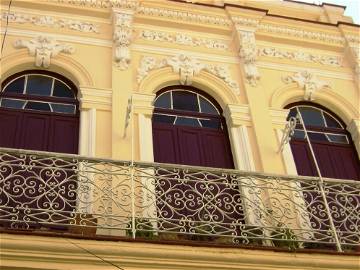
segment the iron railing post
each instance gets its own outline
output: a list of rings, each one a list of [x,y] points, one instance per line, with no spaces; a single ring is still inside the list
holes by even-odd
[[[130,102],[130,111],[131,131],[131,168],[130,166],[131,172],[131,203],[132,229],[132,236],[134,240],[136,237],[136,225],[135,212],[136,214],[135,207],[135,191],[134,172],[134,123],[134,109],[132,100],[132,96]]]
[[[305,137],[309,146],[310,151],[315,164],[316,169],[319,177],[319,181],[318,183],[322,198],[324,202],[327,213],[327,214],[329,218],[330,225],[334,239],[336,243],[337,250],[342,253],[342,248],[337,233],[336,228],[334,224],[332,216],[327,199],[325,194],[324,187],[324,181],[319,167],[316,158],[312,145],[309,138],[307,130],[300,111],[298,107],[296,107],[297,111],[297,113],[299,116],[300,121],[305,133]]]

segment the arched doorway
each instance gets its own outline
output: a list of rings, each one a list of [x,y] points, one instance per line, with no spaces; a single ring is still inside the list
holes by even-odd
[[[314,230],[310,240],[317,242],[320,241],[325,244],[324,248],[335,248],[333,237],[328,232],[332,230],[332,224],[334,225],[338,239],[342,243],[359,243],[359,237],[358,231],[359,225],[359,219],[358,212],[360,199],[355,185],[341,179],[360,180],[360,166],[358,157],[350,135],[346,130],[345,124],[334,114],[321,106],[310,103],[296,103],[288,106],[290,110],[289,117],[296,117],[299,111],[305,125],[304,126],[299,123],[296,126],[293,138],[291,139],[290,144],[298,174],[308,176],[318,176],[314,160],[312,156],[310,148],[305,136],[305,127],[322,177],[340,179],[342,180],[327,180],[321,181],[301,180],[302,195],[305,199],[308,215],[310,227]],[[314,247],[314,243],[309,243],[304,246]],[[324,192],[324,197],[321,192]]]
[[[2,85],[0,95],[0,147],[77,154],[78,152],[79,112],[76,88],[72,82],[55,73],[35,70],[18,73],[6,79]],[[77,165],[67,158],[41,154],[35,155],[10,152],[10,154],[1,153],[3,161],[0,165],[0,199],[1,203],[0,226],[14,228],[33,229],[43,227],[49,227],[60,230],[67,229],[62,225],[71,223],[76,204],[77,180]]]
[[[76,97],[77,91],[73,83],[62,76],[55,73],[42,71],[26,71],[14,75],[6,79],[2,85],[0,96],[0,147],[24,149],[45,151],[78,154],[79,115],[78,102]]]
[[[193,87],[179,86],[172,86],[162,89],[158,94],[154,104],[155,108],[153,116],[153,133],[154,159],[156,162],[222,168],[234,168],[225,119],[221,114],[222,112],[220,107],[215,100]]]
[[[159,92],[154,104],[155,108],[152,121],[153,131],[154,158],[156,162],[220,168],[234,168],[225,120],[220,107],[215,100],[196,88],[184,86],[170,86]],[[157,177],[155,182],[157,213],[157,225],[159,230],[181,233],[195,233],[199,234],[214,233],[220,233],[229,236],[239,234],[239,228],[244,220],[244,216],[241,197],[238,182],[224,175],[221,170],[213,170],[198,168],[165,168],[156,170]]]
[[[360,169],[359,160],[350,135],[347,131],[344,123],[335,115],[323,107],[310,103],[298,103],[287,106],[290,110],[289,117],[297,115],[297,109],[299,109],[309,136],[320,171],[323,177],[342,179],[349,179],[360,180]],[[307,142],[305,136],[304,127],[298,124],[296,127],[294,135],[290,143],[298,174],[308,176],[317,176],[316,168]]]

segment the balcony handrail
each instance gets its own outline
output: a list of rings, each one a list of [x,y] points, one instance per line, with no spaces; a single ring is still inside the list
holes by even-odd
[[[147,167],[151,167],[174,168],[175,165],[178,169],[199,170],[205,170],[209,172],[219,173],[236,174],[240,176],[255,176],[261,178],[271,178],[285,180],[290,180],[319,181],[319,177],[315,176],[287,175],[281,174],[250,171],[234,169],[229,169],[219,168],[200,166],[177,164],[165,163],[154,162],[134,161],[134,166]],[[127,166],[131,166],[131,160],[125,160],[106,158],[91,157],[83,155],[62,153],[45,151],[37,151],[24,149],[20,149],[8,148],[0,147],[0,152],[4,152],[13,153],[34,155],[48,157],[55,157],[67,159],[75,159],[81,162],[85,161],[102,162],[108,162],[114,164],[130,164]],[[323,177],[324,181],[328,182],[341,183],[347,183],[351,184],[360,185],[360,181],[349,179],[340,179]]]
[[[22,227],[33,229],[56,228],[65,231],[84,233],[85,228],[95,230],[94,235],[112,234],[133,237],[177,237],[188,240],[220,240],[225,242],[282,246],[293,249],[309,246],[323,245],[326,249],[336,244],[338,250],[353,248],[360,245],[359,220],[360,181],[324,178],[321,182],[318,177],[290,176],[225,169],[146,162],[134,162],[100,158],[92,158],[76,155],[16,149],[0,148],[0,225],[7,229]],[[329,226],[330,221],[334,222],[335,226]]]

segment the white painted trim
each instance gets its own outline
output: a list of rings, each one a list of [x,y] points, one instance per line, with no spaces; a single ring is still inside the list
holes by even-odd
[[[152,115],[150,115],[138,114],[139,134],[140,157],[140,160],[146,162],[154,162],[153,146],[152,131]]]
[[[79,99],[80,100],[82,105],[85,103],[87,104],[98,105],[103,105],[108,106],[110,110],[111,109],[112,103],[112,89],[103,89],[91,87],[84,87],[80,86],[81,91],[79,92],[81,93]]]
[[[95,107],[90,109],[85,109],[80,111],[80,121],[79,144],[79,154],[85,156],[94,157],[96,154],[96,111]]]
[[[286,170],[286,173],[289,175],[298,175],[295,162],[293,156],[289,143],[288,143],[284,145],[282,153],[283,162]],[[283,133],[283,131],[279,129],[276,129],[276,132],[279,144],[280,145],[282,139]]]
[[[347,125],[347,129],[350,133],[356,149],[359,158],[360,160],[360,119],[352,119],[352,120],[348,126]]]
[[[242,125],[240,126],[230,127],[230,132],[231,136],[230,140],[231,142],[233,155],[235,164],[234,164],[236,169],[246,171],[254,171],[256,170],[252,153],[251,145],[249,139],[247,128],[246,126]]]

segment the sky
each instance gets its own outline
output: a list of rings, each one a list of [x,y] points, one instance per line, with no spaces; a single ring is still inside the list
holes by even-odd
[[[323,0],[325,1],[319,0],[296,0],[299,1],[306,2],[310,3],[321,4],[322,2],[335,4],[339,5],[346,6],[345,15],[348,16],[352,17],[354,21],[354,23],[359,24],[360,24],[360,0]]]

